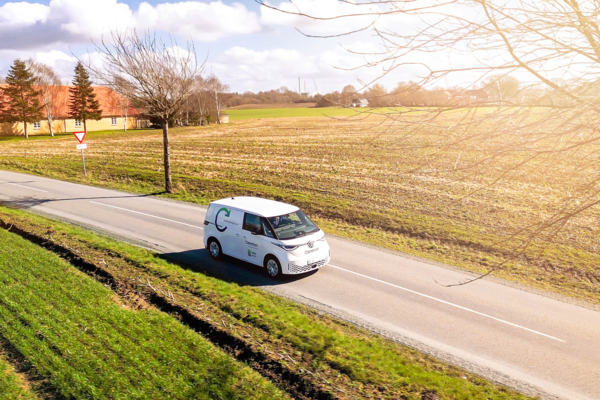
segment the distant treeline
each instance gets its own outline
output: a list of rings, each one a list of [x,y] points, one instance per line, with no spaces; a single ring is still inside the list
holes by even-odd
[[[442,87],[426,88],[413,81],[400,82],[390,89],[381,84],[375,84],[366,89],[360,90],[351,85],[347,85],[340,91],[334,91],[323,95],[319,94],[312,95],[302,94],[284,87],[274,90],[257,92],[227,93],[224,102],[227,107],[234,107],[247,104],[280,104],[303,103],[316,103],[318,107],[349,107],[356,106],[358,101],[367,99],[369,107],[412,106],[447,106],[471,104],[492,105],[526,105],[534,99],[538,99],[546,93],[541,87],[524,85],[515,78],[507,75],[494,75],[476,85],[467,88],[457,87],[446,88]]]
[[[286,87],[282,87],[278,89],[267,91],[261,91],[257,93],[249,92],[249,91],[242,93],[228,93],[225,100],[225,105],[228,107],[234,107],[247,104],[281,104],[304,103],[316,103],[321,96],[313,96],[306,94],[301,94]]]

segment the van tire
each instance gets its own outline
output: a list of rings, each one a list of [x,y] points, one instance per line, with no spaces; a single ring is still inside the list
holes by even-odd
[[[215,238],[211,238],[208,240],[207,247],[208,249],[210,254],[213,259],[218,260],[222,258],[222,248],[218,240],[214,239]]]
[[[276,257],[272,256],[267,256],[265,259],[264,263],[265,271],[271,278],[276,279],[280,278],[282,274],[281,266],[280,263]]]

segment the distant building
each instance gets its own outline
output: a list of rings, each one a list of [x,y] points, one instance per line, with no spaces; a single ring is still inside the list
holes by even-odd
[[[111,89],[106,87],[94,86],[93,89],[102,111],[102,119],[98,121],[88,120],[86,122],[88,132],[92,131],[111,130],[123,129],[125,121],[125,108],[124,104],[128,104],[126,99],[123,98]],[[72,119],[68,117],[69,91],[70,86],[61,86],[58,91],[57,97],[55,100],[55,108],[52,127],[54,133],[83,131],[83,121]],[[150,125],[148,120],[141,115],[134,107],[127,107],[127,129],[134,129],[145,128]],[[24,135],[24,127],[22,122],[17,123],[0,123],[0,136],[17,136]],[[28,135],[49,134],[49,127],[47,119],[45,117],[45,109],[41,108],[45,119],[27,125]],[[7,85],[0,85],[1,89]]]
[[[355,108],[358,107],[368,107],[369,105],[369,101],[366,99],[353,99],[351,105],[351,106]]]
[[[484,101],[489,100],[489,95],[482,89],[477,89],[473,90],[465,90],[463,93],[464,98],[465,98],[472,101]]]

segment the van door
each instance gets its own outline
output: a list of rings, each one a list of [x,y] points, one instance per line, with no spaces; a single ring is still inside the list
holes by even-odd
[[[244,213],[238,210],[227,207],[219,207],[216,211],[214,219],[215,227],[217,231],[215,236],[216,236],[221,244],[222,250],[224,254],[238,258],[240,258],[241,246],[241,229]]]
[[[248,262],[261,266],[263,265],[264,250],[265,244],[265,237],[269,235],[269,232],[272,235],[269,228],[265,229],[264,223],[266,223],[263,218],[249,213],[245,213],[244,222],[242,229],[242,239],[241,243],[242,249],[242,259]]]

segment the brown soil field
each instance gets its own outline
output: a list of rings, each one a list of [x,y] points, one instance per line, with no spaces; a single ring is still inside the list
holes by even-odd
[[[516,251],[520,243],[510,235],[524,225],[538,222],[555,212],[576,176],[572,174],[563,180],[557,178],[567,165],[532,166],[496,181],[499,172],[518,160],[502,159],[474,173],[453,169],[458,159],[477,159],[477,154],[464,155],[461,147],[447,149],[435,155],[424,146],[442,133],[436,131],[413,138],[408,137],[404,126],[381,126],[382,117],[346,119],[312,118],[305,117],[240,121],[229,125],[177,129],[172,131],[172,160],[176,193],[164,196],[206,204],[211,200],[236,195],[255,195],[291,202],[306,210],[327,232],[483,273],[502,263],[494,274],[503,278],[600,304],[599,212],[593,207],[571,221],[568,227],[549,241],[534,241],[523,253]],[[92,133],[88,135],[88,179],[82,176],[79,156],[70,137],[50,140],[0,142],[0,168],[143,193],[159,192],[163,186],[161,131],[140,131],[127,133]]]

